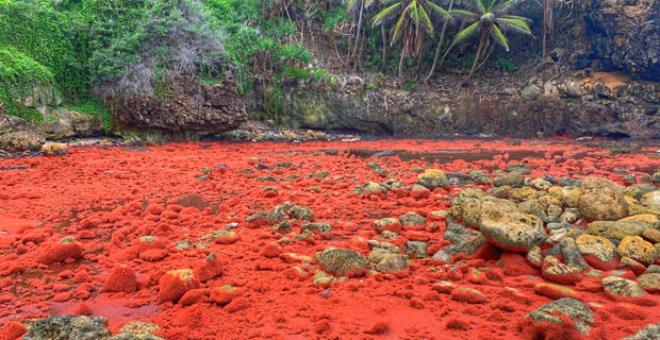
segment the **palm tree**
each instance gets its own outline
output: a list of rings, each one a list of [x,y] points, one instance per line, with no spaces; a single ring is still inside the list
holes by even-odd
[[[426,35],[433,36],[435,31],[433,23],[430,14],[434,13],[448,21],[451,17],[449,12],[434,2],[434,0],[385,0],[386,7],[373,17],[372,22],[373,26],[381,25],[390,15],[397,13],[398,17],[394,25],[391,30],[391,36],[390,41],[392,45],[401,39],[402,45],[402,50],[399,62],[398,71],[399,80],[402,80],[403,72],[404,58],[409,55],[414,56],[418,56],[422,52]]]
[[[440,53],[443,46],[448,26],[450,21],[449,20],[445,20],[436,49],[431,69],[425,80],[427,83],[433,75],[435,71]],[[454,0],[450,0],[448,11],[452,12],[454,4]]]
[[[466,22],[466,27],[456,34],[450,46],[443,57],[443,61],[446,56],[453,47],[462,42],[476,35],[479,42],[473,64],[465,81],[471,78],[478,67],[489,57],[494,45],[500,45],[509,53],[510,49],[508,40],[504,33],[508,31],[522,33],[526,35],[532,36],[528,23],[530,19],[524,17],[507,14],[522,0],[468,0],[466,3],[466,9],[455,9],[450,12],[452,16],[461,16]]]
[[[362,32],[363,28],[364,14],[365,10],[373,3],[373,0],[347,0],[346,3],[347,12],[352,13],[350,12],[357,11],[358,16],[357,21],[357,26],[354,45],[351,52],[349,49],[349,55],[352,55],[353,59],[358,57],[358,52],[360,49],[360,39],[363,34]]]

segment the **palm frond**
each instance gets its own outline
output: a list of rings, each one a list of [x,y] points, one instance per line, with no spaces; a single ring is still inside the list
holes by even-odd
[[[476,33],[478,29],[480,23],[477,21],[468,26],[458,33],[455,36],[452,42],[452,46],[464,41]]]
[[[502,32],[497,26],[498,25],[493,25],[492,29],[490,33],[493,38],[497,44],[498,44],[505,48],[505,49],[508,53],[510,50],[507,38],[506,38]]]
[[[453,17],[460,17],[472,19],[477,19],[479,18],[479,14],[467,10],[459,9],[454,9],[448,12]]]
[[[409,12],[410,18],[414,21],[412,22],[418,23],[419,21],[419,15],[418,10],[417,1],[413,0],[414,1],[411,1],[409,6],[410,8]]]
[[[421,17],[422,21],[426,27],[426,31],[428,32],[430,36],[434,36],[434,27],[433,23],[426,10],[426,9],[421,6],[420,5],[417,9],[419,13],[419,17]]]
[[[408,13],[411,9],[411,5],[408,5],[403,11],[400,15],[399,18],[394,26],[392,30],[391,37],[391,42],[392,44],[397,41],[401,34],[401,29],[406,20]]]
[[[486,11],[486,7],[483,2],[482,0],[472,0],[476,9],[479,11],[479,14],[484,14]]]
[[[515,32],[522,33],[528,35],[533,35],[528,24],[524,20],[504,18],[496,18],[495,21],[500,27],[500,29],[513,31]]]
[[[492,12],[494,12],[499,15],[503,15],[509,13],[519,5],[529,1],[530,0],[505,0],[507,1],[502,1],[500,4],[496,5]]]
[[[386,8],[381,11],[377,14],[376,14],[372,20],[372,26],[376,26],[381,24],[383,19],[401,6],[403,2],[399,2]]]
[[[427,1],[427,4],[431,10],[437,14],[445,20],[452,20],[452,18],[451,14],[447,10],[431,1]]]
[[[520,16],[512,15],[500,15],[497,17],[501,18],[512,19],[521,20],[528,23],[532,21],[532,19]]]

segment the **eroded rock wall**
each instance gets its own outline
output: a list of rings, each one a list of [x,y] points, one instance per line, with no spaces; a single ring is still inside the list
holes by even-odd
[[[279,119],[281,123],[292,127],[326,130],[345,130],[378,135],[390,135],[404,137],[441,137],[455,134],[512,136],[521,137],[549,136],[562,134],[579,135],[598,135],[614,137],[660,138],[660,117],[658,113],[660,102],[656,96],[658,83],[633,81],[620,84],[606,84],[591,77],[581,79],[570,77],[547,81],[537,80],[528,85],[496,89],[486,87],[462,90],[450,89],[445,91],[431,90],[411,92],[386,86],[370,89],[371,82],[352,76],[335,86],[328,88],[296,88],[282,97],[282,111]]]
[[[122,98],[112,98],[109,102],[112,109],[114,119],[120,128],[152,129],[175,133],[220,133],[234,129],[247,120],[247,115],[243,99],[238,94],[234,85],[228,82],[212,85],[205,84],[195,77],[182,77],[169,82],[162,87],[159,94],[152,96],[140,96],[128,99]]]
[[[660,2],[656,0],[608,0],[604,1],[592,1],[590,10],[585,18],[588,24],[588,33],[592,41],[594,56],[604,63],[606,67],[621,69],[631,73],[639,77],[656,81],[660,80],[660,20]]]

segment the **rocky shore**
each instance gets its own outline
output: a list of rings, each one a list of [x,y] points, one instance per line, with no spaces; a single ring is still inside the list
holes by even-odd
[[[209,142],[113,147],[73,147],[63,157],[0,158],[0,220],[0,317],[6,320],[0,328],[0,336],[42,339],[67,334],[96,339],[169,338],[220,336],[259,337],[334,337],[351,331],[365,337],[383,336],[433,338],[440,329],[445,336],[507,338],[610,338],[651,339],[658,336],[658,295],[660,162],[653,147],[645,146],[624,153],[566,140],[533,141],[457,140],[448,141],[398,140],[292,143],[247,143]]]

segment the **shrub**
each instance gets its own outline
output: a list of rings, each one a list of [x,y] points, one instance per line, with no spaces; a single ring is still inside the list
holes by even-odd
[[[95,66],[91,73],[93,82],[101,94],[112,97],[117,96],[127,99],[140,95],[153,96],[158,82],[162,80],[188,74],[216,75],[220,73],[220,63],[224,49],[218,31],[209,17],[205,6],[200,0],[162,0],[158,1],[140,0],[120,0],[115,3],[102,0],[96,0],[98,15],[92,24],[91,37],[94,51],[90,59],[90,64]]]
[[[29,95],[32,95],[32,90],[36,85],[47,86],[53,86],[54,82],[54,77],[52,72],[46,67],[23,53],[12,47],[0,47],[0,103],[3,103],[6,113],[20,116],[29,120],[39,120],[40,115],[35,110],[26,108],[18,101]]]
[[[84,59],[79,53],[82,49],[76,47],[74,43],[78,38],[78,32],[84,32],[77,29],[77,16],[64,14],[56,11],[51,1],[39,0],[29,0],[11,1],[4,0],[4,5],[0,6],[0,45],[11,46],[46,67],[52,72],[53,78],[65,95],[76,98],[85,97],[87,90],[87,80]]]

